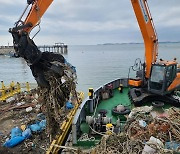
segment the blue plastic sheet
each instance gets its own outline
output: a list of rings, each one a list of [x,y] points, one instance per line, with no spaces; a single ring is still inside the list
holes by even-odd
[[[26,139],[22,136],[18,136],[14,137],[4,143],[4,146],[10,148],[11,148],[19,144],[25,140]]]
[[[30,138],[32,134],[30,128],[27,128],[26,130],[22,132],[22,136],[26,139]]]
[[[20,128],[16,127],[12,129],[11,132],[11,138],[18,137],[16,136],[21,136],[22,134],[22,130]]]
[[[166,142],[165,145],[166,150],[167,149],[176,150],[180,147],[180,143],[177,143],[173,141],[171,142]]]
[[[33,124],[28,127],[34,132],[42,131],[41,130],[41,128],[38,123],[34,124]]]
[[[41,128],[41,130],[45,129],[46,125],[46,120],[42,120],[39,124],[39,125]]]
[[[19,144],[26,139],[30,138],[32,134],[31,131],[36,132],[41,132],[44,128],[45,130],[46,125],[46,121],[45,119],[40,121],[39,121],[34,124],[33,124],[29,126],[28,126],[26,130],[22,132],[22,130],[20,128],[16,127],[11,130],[11,135],[10,133],[11,139],[5,142],[4,145],[6,147],[10,148],[15,146]]]
[[[46,124],[46,120],[41,120],[41,121],[31,125],[28,127],[32,130],[30,131],[37,132],[41,132],[44,128],[45,130]]]

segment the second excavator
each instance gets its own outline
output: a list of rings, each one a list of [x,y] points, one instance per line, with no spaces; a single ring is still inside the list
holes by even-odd
[[[180,70],[177,68],[178,64],[176,60],[176,59],[170,61],[159,59],[160,60],[157,59],[158,55],[158,40],[156,32],[154,25],[153,20],[150,13],[147,2],[146,0],[131,0],[132,5],[139,25],[144,40],[145,50],[145,63],[141,65],[143,66],[141,70],[137,70],[137,75],[135,79],[133,79],[129,78],[129,84],[132,88],[133,87],[130,91],[130,95],[132,99],[135,104],[140,104],[144,101],[150,100],[150,99],[159,101],[171,102],[175,105],[180,105],[177,100],[172,97],[173,93],[179,88],[180,88]]]

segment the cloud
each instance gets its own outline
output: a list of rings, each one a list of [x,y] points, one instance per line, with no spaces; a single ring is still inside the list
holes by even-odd
[[[2,6],[6,6],[7,5],[8,6],[17,4],[16,5],[16,6],[20,4],[24,4],[24,1],[19,0],[15,1],[11,0],[0,0],[1,7]]]
[[[36,42],[37,44],[41,44],[50,42],[52,43],[60,40],[64,41],[69,44],[94,44],[110,42],[112,43],[121,42],[142,42],[142,38],[132,7],[130,0],[115,0],[111,1],[107,0],[61,0],[54,0],[52,4],[49,8],[45,14],[42,19],[41,26],[41,32],[37,35]],[[180,28],[179,30],[180,22],[180,9],[179,0],[158,0],[156,1],[148,1],[149,5],[158,35],[160,41],[168,41],[175,40],[180,41]],[[9,27],[13,27],[14,22],[18,20],[19,17],[24,9],[26,5],[26,1],[18,0],[15,1],[9,0],[4,1],[0,0],[1,5],[0,6],[0,37],[2,42],[11,42],[10,35],[7,31]],[[2,35],[4,38],[3,40]]]
[[[180,25],[180,16],[179,18],[180,10],[180,4],[178,0],[172,0],[174,1],[166,0],[160,0],[156,1],[148,1],[154,21],[156,26],[164,26],[162,27],[176,26]]]
[[[56,23],[54,26],[54,22],[53,22],[46,20],[44,23],[47,27],[45,27],[48,31],[48,27],[52,27],[56,28],[54,29],[49,29],[49,31],[57,33],[57,28],[64,29],[62,28],[72,31],[72,30],[80,32],[95,32],[110,31],[119,30],[129,28],[129,24],[121,21],[106,21],[102,22],[96,21],[85,21],[87,22],[81,21],[75,21],[77,22],[71,21],[59,21],[61,20],[56,21]]]

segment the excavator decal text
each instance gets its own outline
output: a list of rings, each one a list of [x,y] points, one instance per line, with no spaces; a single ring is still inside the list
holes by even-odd
[[[141,1],[143,0],[139,0],[140,5],[144,18],[146,22],[146,24],[149,20],[148,15],[143,2]]]

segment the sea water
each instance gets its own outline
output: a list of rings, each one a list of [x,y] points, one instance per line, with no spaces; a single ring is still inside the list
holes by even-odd
[[[76,67],[78,79],[77,90],[86,92],[87,94],[88,88],[93,88],[95,89],[104,84],[112,80],[122,77],[128,77],[129,67],[133,65],[136,58],[140,58],[144,63],[144,44],[118,44],[116,45],[84,45],[68,46],[68,54],[64,56],[72,65]],[[23,83],[28,82],[32,84],[37,84],[33,77],[30,68],[22,58],[12,58],[5,56],[0,56],[0,80],[5,82],[5,84],[9,84],[12,81]],[[159,58],[167,60],[171,60],[176,57],[178,62],[180,63],[180,43],[159,43]]]

